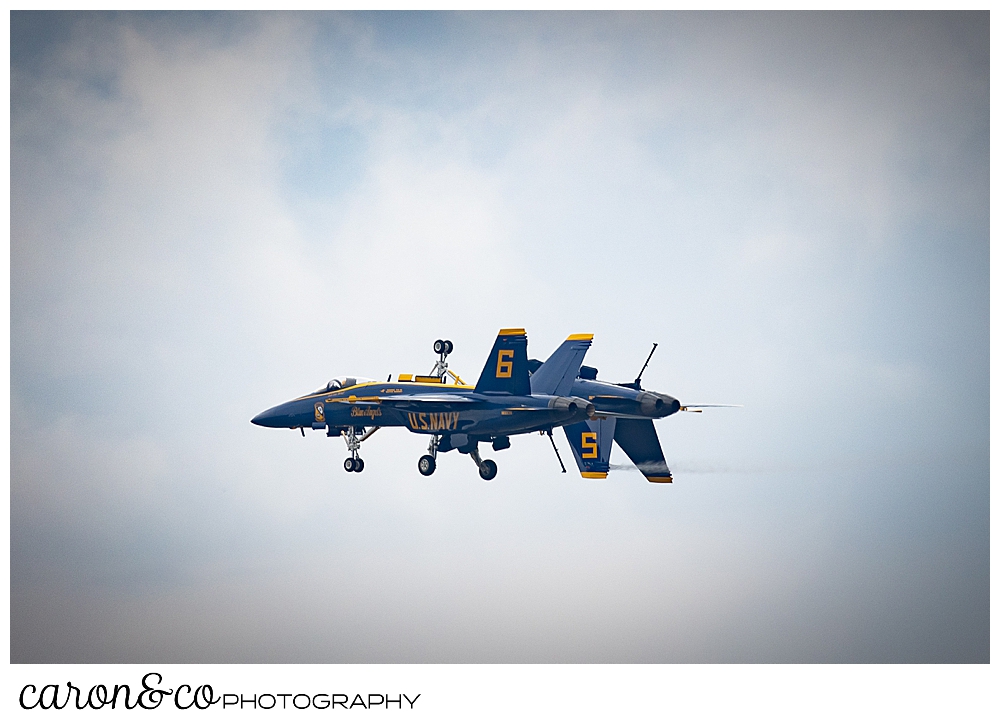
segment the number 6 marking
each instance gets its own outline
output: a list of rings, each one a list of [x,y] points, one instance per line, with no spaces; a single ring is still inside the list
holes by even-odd
[[[512,371],[514,354],[514,350],[498,350],[498,362],[496,374],[496,378],[510,378],[512,375]]]

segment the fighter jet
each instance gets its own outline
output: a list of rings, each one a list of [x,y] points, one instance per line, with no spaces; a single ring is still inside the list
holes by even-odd
[[[382,427],[399,427],[431,437],[427,454],[418,459],[418,471],[427,477],[435,472],[437,455],[454,449],[474,459],[482,478],[488,481],[497,475],[496,463],[480,456],[478,444],[489,442],[496,452],[510,447],[510,436],[534,432],[551,435],[553,428],[583,421],[595,413],[595,405],[588,400],[555,390],[570,390],[594,335],[571,335],[547,363],[549,369],[533,383],[529,378],[526,332],[519,329],[501,329],[475,388],[448,369],[446,358],[454,348],[449,340],[436,340],[433,350],[440,356],[429,376],[404,374],[384,382],[358,377],[335,378],[319,390],[268,409],[253,418],[251,423],[265,427],[299,429],[304,437],[306,429],[325,430],[327,436],[344,438],[349,454],[343,465],[347,472],[361,472],[366,464],[359,454],[361,444]]]
[[[673,483],[672,475],[664,457],[653,421],[683,411],[698,412],[707,407],[739,407],[739,405],[682,405],[678,400],[666,394],[643,390],[640,379],[658,345],[654,343],[653,347],[637,377],[632,382],[610,383],[597,380],[598,369],[581,365],[578,377],[571,381],[561,380],[557,393],[589,400],[596,407],[595,414],[587,419],[562,426],[582,476],[586,478],[606,478],[609,471],[612,442],[616,442],[650,483]],[[538,380],[540,388],[550,384],[550,376],[557,373],[558,365],[549,369],[549,363],[560,359],[566,354],[564,342],[545,363],[529,359],[532,388]]]

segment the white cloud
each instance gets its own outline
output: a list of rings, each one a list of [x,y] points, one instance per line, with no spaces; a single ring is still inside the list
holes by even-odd
[[[989,462],[978,449],[949,501],[934,497],[937,472],[982,437],[984,371],[962,360],[986,357],[985,342],[960,332],[986,320],[986,271],[976,266],[987,225],[981,72],[934,22],[899,15],[874,30],[847,16],[616,16],[610,24],[579,15],[433,16],[427,26],[393,27],[377,18],[278,14],[205,19],[90,16],[38,64],[14,62],[12,106],[12,575],[14,633],[82,621],[89,634],[70,655],[50,638],[41,658],[320,658],[339,639],[342,659],[507,658],[689,660],[855,658],[864,641],[838,649],[869,583],[885,561],[856,541],[867,509],[891,522],[918,496],[912,527],[862,539],[897,547],[903,564],[924,554],[923,534],[966,526]],[[527,326],[533,356],[544,357],[569,332],[596,332],[589,358],[606,379],[632,379],[652,341],[662,344],[643,381],[686,402],[744,402],[745,409],[676,417],[657,423],[666,455],[716,472],[649,487],[636,472],[617,471],[601,485],[558,474],[547,440],[532,435],[497,456],[503,479],[483,486],[466,458],[446,457],[431,481],[413,470],[427,440],[388,429],[366,443],[364,476],[340,473],[342,442],[254,428],[249,416],[342,374],[377,376],[430,369],[430,341],[444,335],[457,343],[452,367],[474,382],[497,327]],[[955,555],[977,560],[983,542],[954,536],[944,558],[920,574],[977,590],[976,570],[942,574]],[[926,465],[906,485],[883,485],[916,450]],[[970,401],[972,417],[936,410],[924,397]],[[813,613],[794,614],[800,604],[822,600],[839,581],[845,589]],[[889,638],[901,636],[885,605],[873,614]],[[932,606],[906,612],[909,621],[948,613]],[[323,626],[315,642],[288,620]],[[16,637],[15,658],[41,650]],[[140,636],[152,610],[164,627]],[[808,643],[789,642],[784,615]],[[68,605],[35,605],[56,590]],[[833,564],[833,583],[807,573]],[[977,625],[971,605],[948,609]],[[850,460],[853,478],[834,474]],[[169,642],[188,623],[193,634]]]

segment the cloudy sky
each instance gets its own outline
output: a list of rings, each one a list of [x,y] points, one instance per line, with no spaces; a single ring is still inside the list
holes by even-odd
[[[20,662],[980,662],[989,660],[989,27],[987,14],[622,14],[526,13],[12,14],[11,31],[11,661]],[[249,425],[252,415],[340,376],[429,372],[435,338],[453,339],[452,369],[474,381],[501,326],[525,326],[532,356],[544,358],[568,333],[595,333],[588,361],[610,382],[634,378],[652,342],[660,343],[643,383],[688,403],[742,403],[744,408],[678,415],[656,423],[675,483],[649,485],[616,449],[607,481],[561,474],[546,438],[525,435],[495,457],[501,473],[486,484],[467,457],[449,452],[426,480],[415,469],[425,438],[386,429],[364,444],[365,473],[344,473],[342,441]]]

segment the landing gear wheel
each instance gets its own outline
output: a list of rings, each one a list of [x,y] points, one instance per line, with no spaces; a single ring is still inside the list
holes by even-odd
[[[425,476],[430,476],[435,472],[436,466],[436,460],[430,455],[424,455],[419,458],[418,463],[418,469],[421,474]]]
[[[453,343],[449,340],[444,340],[444,354],[451,354],[453,350]]]
[[[349,472],[353,472],[355,468],[355,463],[353,458],[347,458],[344,462],[344,467],[345,471]]]
[[[485,480],[491,480],[496,476],[498,469],[496,463],[488,458],[482,461],[479,467],[480,476]]]
[[[445,352],[446,348],[446,342],[439,339],[434,342],[433,349],[435,353],[440,354]]]
[[[364,467],[364,461],[360,457],[354,459],[354,472],[359,473],[363,471]]]

